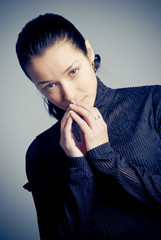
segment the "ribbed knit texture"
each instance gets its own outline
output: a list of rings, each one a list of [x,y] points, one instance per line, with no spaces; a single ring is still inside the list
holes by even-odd
[[[161,86],[149,86],[119,89],[112,89],[108,88],[98,79],[97,95],[95,105],[101,113],[107,125],[109,138],[109,142],[88,151],[86,157],[74,158],[67,157],[59,145],[60,135],[60,121],[48,130],[38,136],[29,147],[26,156],[26,169],[29,182],[25,186],[28,190],[32,191],[37,212],[41,239],[46,240],[50,239],[97,240],[127,240],[161,240],[161,198]],[[76,133],[77,136],[80,130],[75,126]]]

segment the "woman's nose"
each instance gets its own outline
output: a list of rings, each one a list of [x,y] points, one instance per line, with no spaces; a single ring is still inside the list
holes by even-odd
[[[71,84],[67,82],[63,84],[62,87],[62,91],[63,97],[65,100],[70,102],[71,101],[74,99],[75,93],[74,86]]]

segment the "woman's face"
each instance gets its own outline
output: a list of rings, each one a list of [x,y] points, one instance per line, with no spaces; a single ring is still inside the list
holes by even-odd
[[[37,56],[32,59],[32,62],[27,65],[27,71],[31,79],[36,86],[40,91],[47,99],[58,107],[66,111],[72,100],[78,100],[93,106],[95,101],[97,85],[96,75],[95,74],[92,67],[92,63],[94,59],[94,53],[88,41],[85,41],[88,54],[88,58],[80,51],[73,47],[73,45],[69,42],[60,42],[49,48],[46,51],[42,56]]]

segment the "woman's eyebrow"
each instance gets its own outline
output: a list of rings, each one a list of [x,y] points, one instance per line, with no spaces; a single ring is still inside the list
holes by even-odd
[[[67,68],[63,73],[64,74],[71,69],[73,65],[77,62],[79,61],[77,60],[75,61],[68,67]],[[37,86],[45,84],[51,82],[51,80],[47,80],[45,81],[40,81],[37,85]]]
[[[47,81],[40,81],[37,85],[37,86],[45,84],[51,82],[50,80],[45,80]]]
[[[77,60],[73,62],[63,73],[63,74],[70,70],[75,63],[79,61]]]

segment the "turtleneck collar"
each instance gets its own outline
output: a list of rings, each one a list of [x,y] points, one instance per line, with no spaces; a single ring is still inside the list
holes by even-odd
[[[113,93],[112,95],[112,89],[107,87],[108,86],[105,86],[103,82],[97,77],[97,90],[95,102],[94,107],[99,108],[104,107],[102,106],[106,105],[106,107],[110,105],[113,97],[112,98]]]

